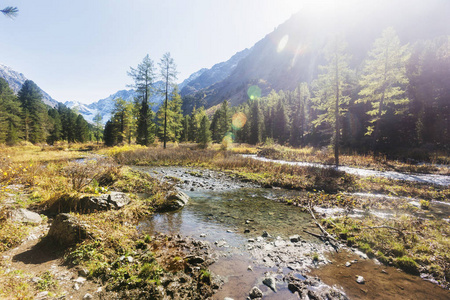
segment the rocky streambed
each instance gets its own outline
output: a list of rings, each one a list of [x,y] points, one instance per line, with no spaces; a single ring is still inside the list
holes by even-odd
[[[171,182],[190,197],[188,204],[182,209],[176,211],[156,214],[140,223],[140,230],[153,234],[161,232],[197,238],[211,245],[217,259],[209,268],[215,276],[223,282],[222,286],[215,294],[213,299],[258,299],[328,299],[346,299],[349,295],[366,298],[372,298],[368,294],[375,285],[382,284],[386,295],[385,299],[395,299],[393,291],[398,289],[398,282],[415,280],[416,290],[435,289],[436,299],[449,296],[448,292],[428,282],[394,269],[383,275],[382,281],[372,273],[381,272],[379,263],[370,259],[364,254],[353,248],[342,247],[338,254],[332,245],[304,232],[320,233],[309,214],[305,213],[298,207],[285,205],[275,200],[288,196],[298,196],[303,192],[278,189],[265,189],[249,183],[244,183],[227,174],[203,169],[176,167],[161,167],[155,168],[135,167],[141,171],[147,172],[158,178]],[[414,298],[414,294],[402,289],[403,299]],[[353,275],[340,276],[339,273],[345,270]],[[333,270],[323,273],[319,270]],[[357,294],[364,290],[364,295]],[[396,279],[390,281],[385,278]]]

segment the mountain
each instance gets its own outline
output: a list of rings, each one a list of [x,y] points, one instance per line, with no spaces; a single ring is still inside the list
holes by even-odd
[[[132,90],[121,90],[109,96],[108,97],[87,105],[76,101],[68,101],[63,103],[68,107],[75,110],[83,116],[85,120],[91,123],[94,123],[93,119],[99,112],[102,117],[103,124],[104,123],[109,120],[114,107],[114,99],[121,98],[127,101],[132,101],[136,95],[135,91],[131,89]]]
[[[12,90],[17,94],[18,92],[21,88],[23,84],[27,79],[23,74],[13,70],[13,69],[4,65],[0,64],[0,77],[5,79],[8,83]],[[52,107],[53,107],[57,106],[58,102],[55,100],[53,98],[40,88],[39,88],[42,94],[44,103]]]
[[[239,62],[248,55],[251,51],[251,49],[246,49],[239,52],[234,55],[227,61],[216,64],[209,69],[203,69],[193,74],[189,78],[189,82],[183,86],[180,85],[181,96],[185,96],[194,93],[215,83],[223,80],[229,76],[234,70]]]
[[[218,104],[225,100],[229,100],[232,106],[245,102],[248,98],[247,91],[250,86],[256,85],[262,90],[262,96],[267,95],[272,90],[294,90],[300,82],[310,82],[317,77],[319,66],[325,64],[323,49],[336,31],[343,33],[348,45],[348,52],[352,56],[351,67],[356,68],[361,66],[376,38],[380,37],[383,30],[390,26],[396,30],[403,44],[411,44],[422,39],[429,39],[439,36],[450,34],[450,22],[448,22],[448,13],[450,9],[450,1],[438,0],[430,0],[425,3],[419,0],[408,1],[404,0],[375,0],[370,1],[349,1],[340,3],[340,9],[336,10],[332,5],[326,6],[313,5],[307,6],[254,45],[251,51],[237,63],[230,75],[224,79],[183,98],[188,105],[197,107],[203,105],[207,108]]]
[[[224,79],[231,74],[239,61],[248,55],[251,50],[245,49],[231,57],[228,61],[219,63],[213,66],[211,69],[203,68],[192,74],[177,86],[182,95],[188,95],[208,86]],[[132,101],[137,95],[135,91],[131,89],[132,90],[122,90],[115,93],[106,98],[97,101],[87,105],[76,101],[70,101],[63,103],[70,108],[76,109],[88,122],[93,123],[93,119],[98,112],[103,116],[103,123],[109,120],[114,107],[114,100],[120,97],[125,100]],[[157,81],[153,87],[153,94],[150,98],[150,103],[153,103],[153,110],[157,111],[165,97],[156,91],[164,89],[164,81]]]

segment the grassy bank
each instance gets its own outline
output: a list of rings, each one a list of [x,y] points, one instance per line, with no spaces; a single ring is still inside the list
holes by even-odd
[[[81,145],[68,147],[40,147],[27,145],[22,147],[1,148],[0,179],[0,253],[20,245],[35,225],[12,222],[7,215],[16,208],[27,208],[42,214],[49,213],[50,221],[53,214],[49,209],[57,203],[60,210],[69,211],[92,231],[89,235],[94,237],[68,249],[59,249],[65,256],[65,263],[79,269],[90,279],[106,286],[106,292],[121,298],[158,298],[161,294],[161,284],[171,282],[178,282],[176,276],[184,276],[183,282],[197,288],[183,289],[183,297],[212,294],[211,279],[204,263],[200,269],[192,268],[184,256],[196,247],[185,249],[186,242],[173,241],[167,236],[158,236],[154,238],[138,232],[136,225],[142,219],[164,205],[167,195],[172,192],[172,187],[146,174],[142,174],[117,164],[112,159],[100,156],[92,156],[86,152],[91,146]],[[58,296],[60,292],[57,287],[57,282],[51,287],[41,282],[34,282],[26,270],[17,270],[10,272],[0,259],[0,298],[15,295],[21,299],[32,299],[39,291],[50,291],[50,296]],[[84,197],[99,195],[112,191],[127,192],[132,202],[122,209],[81,215],[77,210],[77,202]],[[37,245],[46,246],[53,241],[44,239]],[[46,282],[53,282],[50,276]]]

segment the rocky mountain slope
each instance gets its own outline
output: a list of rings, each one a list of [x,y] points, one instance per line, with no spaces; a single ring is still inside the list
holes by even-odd
[[[303,9],[254,45],[251,52],[239,62],[228,77],[184,99],[198,106],[204,105],[208,108],[228,99],[232,105],[237,105],[247,100],[247,89],[252,85],[257,85],[261,88],[263,96],[268,94],[271,90],[293,90],[301,81],[310,82],[317,77],[318,66],[324,64],[323,49],[335,32],[343,33],[348,45],[348,51],[352,57],[351,65],[355,68],[361,65],[376,38],[380,37],[383,30],[390,26],[396,30],[403,44],[415,42],[422,39],[430,39],[438,36],[450,34],[450,26],[447,15],[450,10],[450,2],[441,0],[431,0],[426,3],[416,0],[410,1],[397,0],[393,1],[354,1],[346,6],[342,3],[344,12],[338,15],[336,10],[332,7],[314,5]]]
[[[7,66],[0,64],[0,77],[5,79],[16,94],[20,90],[23,84],[27,79],[23,74],[16,71]],[[41,88],[40,90],[43,96],[43,102],[48,105],[52,107],[54,107],[59,103],[55,100],[49,95],[44,91]]]

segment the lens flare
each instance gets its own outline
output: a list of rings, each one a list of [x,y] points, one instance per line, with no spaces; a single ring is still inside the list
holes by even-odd
[[[248,88],[247,94],[249,98],[253,100],[261,97],[261,90],[258,86],[254,85]]]
[[[277,51],[279,54],[282,50],[283,51],[287,44],[289,39],[289,37],[290,36],[287,35],[283,36],[283,37],[278,44]]]
[[[227,133],[222,140],[222,144],[224,147],[229,148],[231,146],[234,141],[234,136],[231,132],[227,132]]]
[[[236,112],[232,117],[232,125],[233,129],[237,130],[243,128],[247,120],[247,118],[245,114],[241,112]]]

